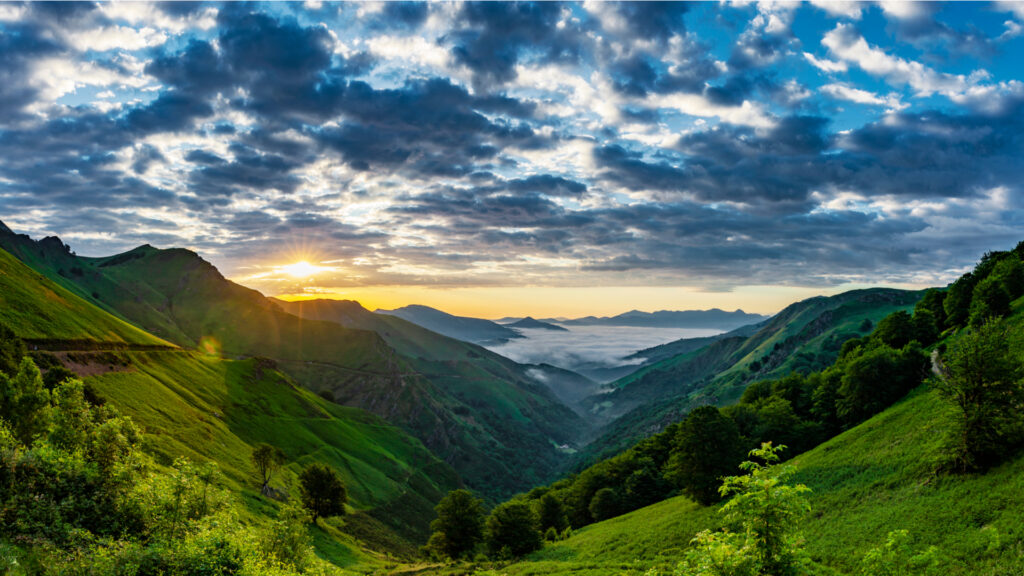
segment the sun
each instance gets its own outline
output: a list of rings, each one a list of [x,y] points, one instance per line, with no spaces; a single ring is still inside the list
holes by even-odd
[[[306,261],[300,261],[287,265],[278,267],[278,270],[295,278],[308,278],[326,269],[320,266],[314,265]]]

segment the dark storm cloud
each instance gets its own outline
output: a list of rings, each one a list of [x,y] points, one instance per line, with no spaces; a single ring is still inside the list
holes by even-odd
[[[339,153],[354,169],[366,171],[378,166],[394,169],[400,166],[407,166],[426,175],[464,175],[475,171],[479,162],[493,159],[499,153],[499,146],[514,145],[530,148],[545,146],[545,140],[537,135],[526,122],[511,120],[492,120],[477,111],[497,110],[508,113],[527,114],[531,108],[506,98],[475,97],[466,90],[443,78],[408,83],[400,89],[377,90],[363,82],[351,82],[340,94],[336,104],[347,120],[339,127],[313,129],[310,134],[328,149]]]
[[[464,28],[451,34],[454,40],[453,53],[457,61],[472,69],[474,86],[482,90],[503,84],[515,77],[515,66],[526,53],[544,62],[577,63],[586,49],[587,39],[580,29],[571,21],[562,27],[558,26],[564,6],[556,2],[468,2],[463,4],[460,16]]]

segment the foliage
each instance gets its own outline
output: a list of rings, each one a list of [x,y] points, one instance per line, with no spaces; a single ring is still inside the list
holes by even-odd
[[[838,416],[849,424],[860,422],[884,409],[921,383],[927,368],[927,357],[917,345],[908,345],[899,351],[883,345],[877,345],[846,361],[838,390],[836,405]]]
[[[616,516],[621,513],[622,504],[620,495],[615,489],[608,487],[604,487],[597,491],[592,498],[588,508],[591,516],[596,521],[602,521]]]
[[[486,520],[486,542],[490,555],[495,558],[512,557],[517,558],[542,547],[542,536],[538,526],[538,520],[530,503],[524,500],[513,500],[496,506]]]
[[[28,445],[48,428],[50,416],[50,395],[44,386],[40,372],[30,358],[24,356],[21,360],[17,373],[9,378],[0,371],[0,419],[10,423],[13,434],[22,443]]]
[[[727,520],[741,525],[758,573],[779,576],[798,573],[803,561],[799,552],[799,539],[794,530],[800,518],[811,509],[805,495],[811,490],[802,484],[791,486],[784,483],[794,474],[795,468],[789,465],[778,465],[780,451],[786,448],[782,445],[774,446],[770,443],[764,443],[761,447],[750,452],[753,459],[742,463],[740,467],[747,475],[726,477],[720,490],[723,496],[733,496],[722,508]]]
[[[717,407],[708,406],[695,409],[681,424],[676,432],[674,450],[666,466],[666,477],[688,495],[698,502],[706,505],[718,501],[722,477],[734,470],[741,460],[744,449],[738,428],[734,421],[724,416]]]
[[[1024,371],[1018,351],[1014,350],[1007,323],[994,320],[972,329],[957,342],[944,359],[945,377],[933,379],[933,384],[944,398],[955,407],[957,415],[957,435],[953,443],[957,468],[963,470],[984,470],[1012,454],[1024,444],[1024,425],[1020,417],[1024,404],[1024,388],[1021,381]]]
[[[432,535],[427,545],[428,551],[437,557],[458,559],[472,553],[483,538],[484,512],[482,500],[473,496],[468,490],[458,489],[448,493],[435,507],[437,517],[431,524]]]
[[[932,545],[923,551],[915,553],[910,546],[909,532],[905,530],[896,530],[888,533],[885,544],[879,547],[869,550],[864,556],[861,571],[862,576],[926,576],[940,573],[940,557],[938,548]]]
[[[999,278],[992,276],[979,282],[973,291],[969,318],[971,326],[979,326],[991,318],[1002,318],[1009,315],[1011,298],[1006,288]]]
[[[11,377],[17,373],[21,359],[26,354],[26,348],[21,339],[17,338],[14,332],[4,324],[0,324],[0,373]]]
[[[551,493],[545,493],[540,499],[538,505],[538,515],[540,528],[546,530],[553,530],[558,534],[565,530],[569,525],[564,505],[561,500]]]
[[[314,463],[306,468],[299,476],[301,497],[303,505],[312,513],[312,519],[314,523],[321,517],[326,517],[343,515],[348,498],[347,491],[336,471],[324,464]]]
[[[911,314],[904,311],[897,311],[887,316],[880,321],[872,334],[873,338],[894,349],[900,349],[909,344],[911,340],[915,339],[915,328]]]

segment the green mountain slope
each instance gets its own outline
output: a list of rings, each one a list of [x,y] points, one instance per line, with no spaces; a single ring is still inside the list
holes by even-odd
[[[909,530],[916,549],[936,545],[949,557],[942,569],[950,575],[1024,575],[1024,457],[1017,458],[982,475],[944,476],[933,472],[950,426],[947,406],[931,391],[922,387],[897,405],[793,460],[799,471],[792,482],[804,483],[814,491],[810,495],[812,510],[800,525],[812,558],[842,574],[857,574],[865,550],[882,545],[889,530]],[[578,530],[570,539],[550,545],[521,562],[501,569],[504,574],[641,574],[654,565],[671,571],[696,532],[722,525],[717,506],[704,508],[684,497],[678,497]]]
[[[5,305],[0,308],[0,319],[20,337],[34,338],[30,350],[45,365],[57,360],[80,375],[98,396],[132,417],[147,433],[146,450],[167,466],[178,456],[217,463],[234,489],[241,492],[252,521],[263,522],[273,515],[274,504],[258,495],[255,471],[249,459],[254,443],[272,443],[284,451],[290,463],[273,484],[286,493],[296,493],[296,476],[303,466],[317,460],[336,468],[348,486],[355,514],[334,522],[335,533],[316,536],[330,544],[324,553],[342,564],[380,562],[365,549],[372,543],[383,551],[409,556],[425,535],[434,504],[445,492],[461,484],[455,471],[404,431],[365,411],[333,404],[298,386],[266,359],[227,360],[175,348],[115,318],[59,287],[0,249],[0,284]]]
[[[92,340],[112,343],[170,347],[169,343],[143,331],[126,322],[102,312],[61,286],[23,264],[6,252],[0,250],[0,322],[12,329],[22,338],[36,340]]]
[[[180,346],[218,353],[226,357],[265,357],[275,359],[282,370],[313,391],[327,393],[338,403],[362,408],[406,429],[457,470],[468,485],[496,500],[552,479],[562,468],[568,456],[558,446],[577,444],[588,427],[543,385],[512,362],[500,362],[471,348],[440,342],[426,330],[415,332],[402,325],[409,337],[391,339],[404,354],[398,353],[380,334],[395,332],[386,322],[373,324],[339,323],[337,318],[316,319],[289,314],[278,302],[225,279],[212,265],[188,250],[144,247],[106,258],[80,258],[56,238],[39,241],[0,230],[0,247],[9,248],[44,275],[139,326],[157,332]]]
[[[588,399],[591,408],[617,419],[605,429],[600,437],[579,453],[576,464],[584,465],[627,448],[641,438],[657,433],[670,423],[678,420],[692,407],[710,403],[724,405],[734,402],[751,381],[780,377],[793,371],[806,373],[827,367],[835,360],[844,341],[870,332],[872,326],[892,312],[912,309],[923,293],[881,288],[852,291],[829,297],[816,297],[790,305],[747,337],[741,332],[712,339],[706,346],[694,349],[684,340],[653,350],[655,357],[668,351],[688,350],[649,365],[609,385],[612,391]]]

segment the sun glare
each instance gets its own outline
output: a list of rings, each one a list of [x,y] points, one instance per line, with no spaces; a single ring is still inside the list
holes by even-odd
[[[300,261],[289,265],[281,266],[278,269],[282,272],[296,278],[308,278],[324,270],[324,267],[313,265],[306,261]]]

